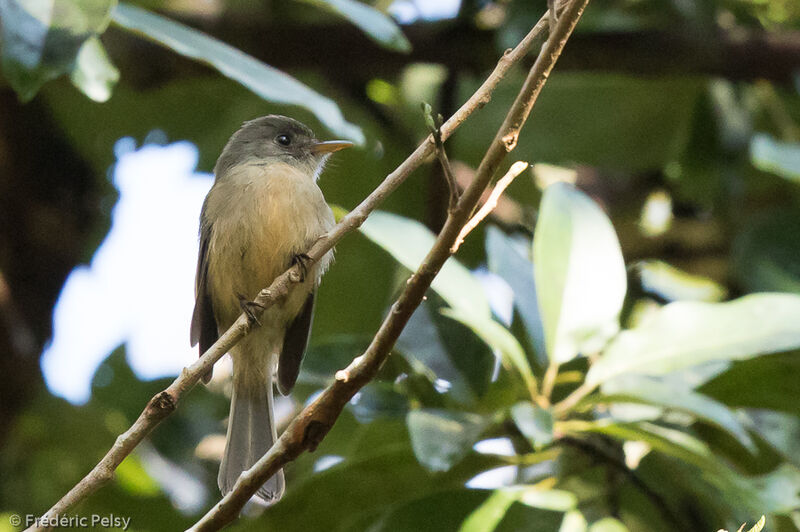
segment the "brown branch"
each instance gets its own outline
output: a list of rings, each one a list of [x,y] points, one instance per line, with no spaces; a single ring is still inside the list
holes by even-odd
[[[451,254],[451,248],[506,154],[515,147],[517,138],[557,59],[589,0],[573,0],[560,15],[559,22],[541,51],[524,84],[479,166],[475,179],[464,192],[455,208],[449,215],[433,246],[418,269],[407,282],[401,294],[365,352],[344,369],[337,372],[333,383],[296,417],[269,451],[252,467],[241,475],[231,491],[189,530],[195,531],[217,530],[233,521],[258,488],[287,463],[295,459],[305,451],[313,451],[327,434],[346,405],[359,389],[373,379],[389,355],[397,339],[414,311],[422,301],[433,280]],[[539,21],[543,26],[546,22],[546,15]]]
[[[421,105],[425,121],[434,143],[435,152],[440,163],[445,180],[448,186],[449,192],[448,213],[452,211],[457,204],[460,192],[460,189],[456,180],[448,157],[444,147],[441,130],[443,119],[442,115],[438,114],[434,119],[432,112],[431,106],[423,102]]]
[[[508,171],[502,178],[498,180],[495,186],[484,203],[480,208],[464,226],[461,230],[455,242],[451,248],[451,254],[455,253],[463,242],[467,235],[487,216],[496,208],[499,198],[512,181],[530,165],[527,162],[517,161],[510,167]]]
[[[50,522],[111,480],[117,467],[152,430],[161,421],[174,411],[181,396],[195,385],[204,374],[252,328],[243,313],[226,332],[193,364],[183,369],[180,375],[164,390],[153,397],[133,425],[119,437],[99,463],[43,516],[43,522]],[[318,260],[336,245],[344,236],[360,227],[370,213],[431,155],[434,149],[432,138],[428,137],[406,160],[384,179],[380,185],[330,231],[314,243],[307,253],[311,260]],[[478,89],[441,127],[442,139],[446,139],[476,110],[488,103],[495,88],[513,65],[526,55],[547,23],[541,19],[513,50],[507,50],[493,71]],[[299,266],[295,266],[276,278],[268,288],[263,289],[255,299],[257,318],[267,308],[286,297],[300,277]],[[310,418],[301,416],[306,422],[299,438],[305,448],[313,450],[326,432]],[[360,386],[352,389],[352,394],[339,393],[344,400],[338,407],[338,412]],[[297,456],[282,452],[283,461],[277,467]],[[364,385],[369,379],[352,381]],[[42,530],[35,525],[27,530]],[[239,479],[246,482],[247,473]],[[273,448],[267,456],[275,453]],[[336,419],[334,415],[327,419]]]

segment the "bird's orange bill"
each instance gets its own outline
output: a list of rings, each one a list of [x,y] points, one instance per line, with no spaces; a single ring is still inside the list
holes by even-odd
[[[333,140],[329,141],[316,142],[311,148],[314,153],[332,153],[343,149],[352,147],[353,143],[348,141],[340,140]]]

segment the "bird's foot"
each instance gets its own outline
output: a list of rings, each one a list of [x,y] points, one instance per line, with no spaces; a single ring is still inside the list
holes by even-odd
[[[247,317],[250,324],[252,325],[254,323],[259,325],[257,326],[261,326],[261,322],[258,319],[255,313],[255,309],[261,310],[263,311],[265,307],[257,302],[249,300],[241,294],[237,294],[237,298],[238,298],[241,309]]]
[[[313,261],[310,256],[305,253],[301,253],[293,256],[291,263],[292,266],[298,265],[300,270],[300,275],[299,282],[304,282],[308,271],[308,263],[314,262]]]

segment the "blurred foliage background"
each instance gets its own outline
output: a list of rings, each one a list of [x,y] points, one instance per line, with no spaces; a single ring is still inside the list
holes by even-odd
[[[231,529],[386,531],[408,530],[643,531],[736,529],[767,514],[766,531],[800,531],[800,50],[800,4],[789,0],[594,0],[566,49],[511,157],[535,165],[512,185],[492,218],[471,234],[409,325],[380,376],[355,398],[320,447],[286,467],[288,490],[282,502],[264,511],[254,508]],[[295,116],[326,137],[349,136],[363,145],[339,156],[320,183],[330,203],[351,209],[426,136],[420,101],[447,117],[478,87],[505,48],[515,45],[547,8],[544,0],[463,0],[450,17],[419,17],[433,2],[172,0],[119,3],[101,0],[37,2],[0,1],[3,63],[0,78],[0,459],[0,530],[7,530],[9,514],[41,514],[89,470],[169,379],[140,381],[127,365],[123,344],[97,369],[88,403],[76,406],[50,394],[42,379],[38,360],[51,332],[52,307],[71,268],[88,262],[107,232],[117,193],[108,178],[118,138],[189,140],[199,148],[199,171],[209,171],[228,136],[245,120],[271,112]],[[435,163],[417,170],[362,229],[337,246],[337,261],[321,286],[311,345],[294,395],[280,404],[284,422],[366,346],[410,269],[445,219],[448,192]],[[74,511],[131,516],[134,530],[173,530],[188,527],[217,499],[216,476],[228,404],[225,380],[192,391],[152,437],[122,464],[115,479]],[[489,104],[469,119],[446,146],[460,182],[467,183],[532,63],[532,55],[502,82]]]

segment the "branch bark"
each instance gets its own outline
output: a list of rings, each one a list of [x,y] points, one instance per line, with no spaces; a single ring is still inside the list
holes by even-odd
[[[130,428],[118,437],[107,453],[92,470],[44,514],[42,522],[50,522],[96,491],[113,478],[114,472],[121,463],[152,430],[175,409],[182,395],[192,388],[215,363],[249,332],[251,325],[243,313],[226,332],[193,364],[183,369],[180,375],[164,390],[154,396]],[[430,135],[409,157],[387,176],[380,185],[329,232],[318,240],[307,252],[311,260],[319,260],[346,235],[361,226],[371,212],[432,154],[435,148]],[[525,56],[535,43],[537,38],[547,27],[546,16],[539,21],[514,49],[507,50],[483,84],[441,127],[442,140],[446,140],[472,113],[490,101],[492,93],[511,67]],[[327,431],[335,418],[354,393],[370,379],[369,372],[362,373],[356,379],[342,378],[339,372],[333,387],[338,390],[344,385],[344,391],[337,392],[338,397],[329,408],[330,424],[317,424],[314,417],[301,413],[298,419],[304,420],[302,433],[295,435],[295,441],[303,442],[303,448],[314,449]],[[255,301],[261,308],[256,311],[257,318],[267,308],[286,297],[300,278],[299,266],[294,266],[275,279],[269,287],[261,290]],[[381,338],[389,338],[379,331],[377,348],[387,353],[393,343],[387,345]],[[435,275],[432,269],[426,268],[422,272],[429,285]],[[396,334],[401,330],[416,305],[403,310],[405,318]],[[283,460],[272,472],[297,455],[292,456],[287,452],[282,452]],[[281,449],[282,437],[264,458],[275,454],[276,448]],[[237,483],[247,483],[250,476],[245,472]],[[26,530],[41,530],[45,529],[34,525]],[[568,2],[564,0],[558,6],[562,9]],[[298,425],[296,420],[285,433]],[[399,311],[396,303],[393,314]],[[357,388],[353,388],[354,383],[361,383]]]
[[[442,230],[421,265],[406,283],[404,289],[365,352],[351,362],[348,367],[337,372],[333,383],[327,388],[293,420],[274,445],[255,465],[241,475],[231,491],[190,529],[194,532],[218,530],[233,521],[258,488],[287,463],[294,460],[303,452],[315,450],[333,425],[345,406],[358,390],[374,378],[389,355],[396,341],[409,319],[424,297],[433,280],[451,254],[451,250],[462,229],[468,222],[481,197],[507,154],[515,148],[519,134],[551,71],[589,0],[572,0],[560,14],[558,22],[537,58],[505,119],[479,165],[475,178],[459,199],[458,204],[449,214]],[[539,23],[546,24],[547,13]]]

